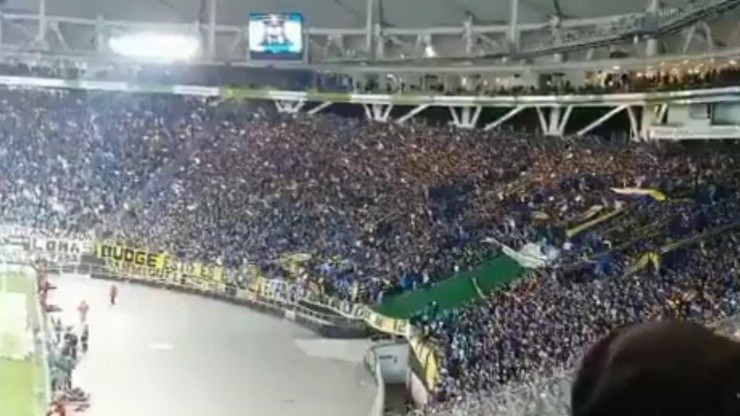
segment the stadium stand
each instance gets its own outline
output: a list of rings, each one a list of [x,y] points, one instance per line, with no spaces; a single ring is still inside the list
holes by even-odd
[[[737,256],[727,254],[737,250],[737,163],[734,148],[687,150],[684,146],[611,143],[590,139],[579,142],[545,142],[535,137],[414,125],[373,124],[335,116],[285,117],[264,110],[239,121],[204,99],[140,95],[94,94],[49,90],[14,90],[4,93],[1,126],[4,133],[2,219],[37,228],[82,231],[97,227],[99,233],[141,246],[174,253],[182,260],[212,262],[230,267],[254,264],[264,277],[296,280],[327,295],[362,303],[388,305],[397,294],[429,286],[477,266],[497,253],[501,243],[518,250],[530,241],[563,249],[556,262],[511,283],[481,283],[486,294],[474,291],[459,302],[474,303],[459,310],[421,299],[408,317],[438,349],[442,362],[437,397],[440,401],[544,377],[575,362],[581,350],[611,328],[633,322],[672,316],[711,322],[737,312]],[[304,253],[298,272],[277,259]],[[615,192],[612,188],[659,189],[660,193]],[[640,262],[643,256],[655,253],[660,259]],[[592,221],[607,213],[605,221]]]

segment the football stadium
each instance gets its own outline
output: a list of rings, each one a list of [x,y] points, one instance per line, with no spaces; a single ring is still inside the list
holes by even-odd
[[[0,0],[0,416],[689,416],[740,415],[740,6],[740,0],[244,0]]]

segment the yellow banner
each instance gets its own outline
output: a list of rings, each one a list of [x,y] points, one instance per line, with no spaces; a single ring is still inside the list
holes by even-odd
[[[202,280],[218,282],[223,282],[224,278],[224,270],[222,266],[211,264],[207,264],[199,262],[185,262],[169,257],[165,257],[165,270],[169,270],[179,274],[184,277],[194,278]]]
[[[131,273],[144,277],[194,278],[214,282],[222,282],[224,278],[224,270],[222,266],[197,262],[181,261],[165,253],[132,248],[116,244],[104,243],[97,243],[96,248],[96,257],[105,260],[108,266],[122,272]]]
[[[409,341],[411,348],[422,367],[424,372],[424,381],[428,389],[434,390],[440,377],[436,354],[435,354],[433,349],[425,342],[415,337],[409,338]]]
[[[144,249],[137,249],[126,247],[121,245],[104,243],[98,243],[96,246],[96,256],[102,259],[133,264],[139,266],[144,266],[152,269],[161,270],[164,268],[166,254],[162,253],[152,252]]]
[[[654,189],[632,188],[610,188],[614,192],[623,195],[636,195],[649,196],[656,200],[660,202],[664,202],[667,198],[665,194],[659,191]]]
[[[643,253],[637,260],[633,262],[628,274],[632,275],[644,269],[651,264],[657,273],[660,269],[662,261],[660,254],[654,251],[648,251],[650,252]]]
[[[263,277],[257,277],[249,287],[250,292],[251,291],[259,297],[264,296],[265,291],[265,287],[267,283],[267,279]]]
[[[406,320],[387,317],[371,310],[368,310],[368,314],[365,320],[368,325],[382,332],[389,334],[407,337],[409,333],[409,327],[410,323]]]

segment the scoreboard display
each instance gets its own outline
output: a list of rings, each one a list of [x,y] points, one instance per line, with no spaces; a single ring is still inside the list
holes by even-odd
[[[249,51],[250,59],[277,60],[298,60],[303,59],[304,48],[303,25],[303,16],[299,13],[254,13],[249,16]]]

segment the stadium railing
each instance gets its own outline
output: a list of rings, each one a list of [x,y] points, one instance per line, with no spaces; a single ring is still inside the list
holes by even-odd
[[[50,264],[47,269],[52,273],[65,273],[89,275],[93,278],[109,280],[133,282],[146,285],[204,296],[239,304],[304,324],[322,335],[338,338],[353,337],[367,334],[367,327],[363,320],[338,314],[323,313],[298,303],[296,298],[292,297],[287,293],[256,293],[246,288],[248,282],[243,282],[240,287],[228,282],[205,281],[198,279],[176,279],[163,277],[159,274],[144,275],[140,274],[127,274],[109,270],[106,266],[101,264],[81,262],[75,265],[68,264],[63,266]]]

